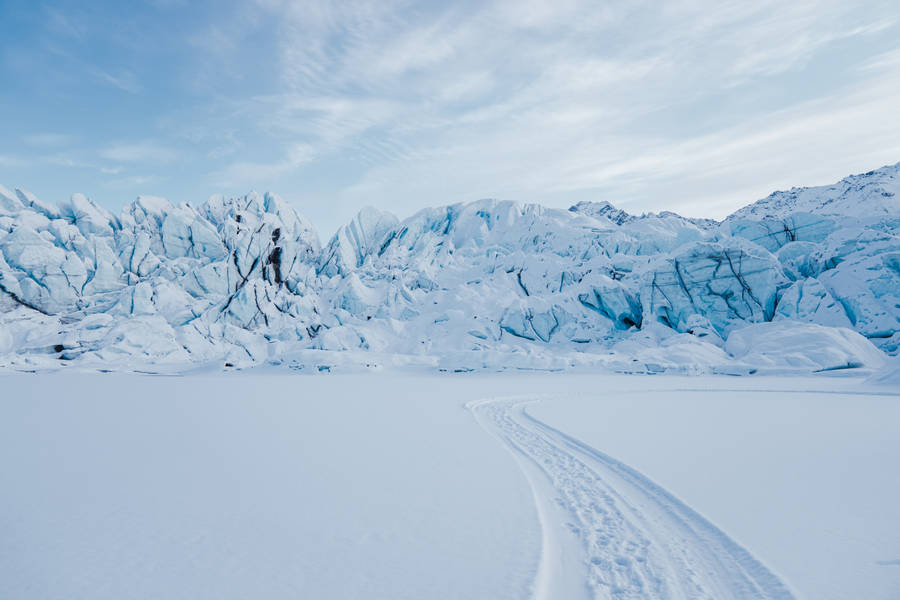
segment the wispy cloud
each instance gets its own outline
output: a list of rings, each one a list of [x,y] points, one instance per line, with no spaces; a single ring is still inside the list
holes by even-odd
[[[174,149],[152,140],[145,141],[115,143],[100,150],[99,155],[103,158],[116,162],[129,163],[143,162],[164,163],[172,162],[178,158],[178,154]]]
[[[131,94],[139,94],[142,90],[142,86],[139,80],[135,74],[125,69],[112,73],[96,66],[90,66],[88,70],[91,75],[95,80]]]
[[[31,165],[31,161],[21,157],[10,155],[0,154],[0,167],[11,168],[23,168]]]
[[[773,75],[789,71],[808,62],[819,51],[830,44],[857,36],[875,35],[896,25],[896,20],[876,15],[868,19],[848,18],[839,6],[805,2],[783,3],[769,18],[765,18],[756,26],[736,31],[735,44],[747,51],[734,62],[732,73],[737,76]]]
[[[88,25],[82,20],[64,12],[64,11],[45,5],[43,9],[46,18],[45,25],[48,29],[56,34],[70,37],[79,40],[84,39],[88,31]]]
[[[315,157],[315,151],[310,145],[296,144],[287,149],[285,158],[269,162],[239,161],[230,164],[223,170],[213,174],[213,178],[217,181],[220,187],[232,187],[242,185],[263,185],[275,178],[294,170],[303,165],[312,161]]]
[[[900,67],[900,47],[878,54],[865,61],[860,65],[860,69],[864,71],[877,70],[894,69]]]
[[[29,146],[42,147],[58,147],[72,144],[76,141],[76,137],[68,134],[44,132],[26,135],[22,137],[22,141]]]
[[[152,184],[158,183],[162,179],[156,176],[144,175],[133,175],[131,176],[113,178],[103,181],[103,186],[110,189],[117,190],[126,190],[143,187]]]
[[[95,164],[70,155],[57,153],[58,154],[42,155],[41,161],[56,166],[75,168],[82,168],[99,169]]]

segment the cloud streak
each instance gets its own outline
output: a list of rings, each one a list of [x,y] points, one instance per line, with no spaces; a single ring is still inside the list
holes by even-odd
[[[156,141],[147,140],[143,141],[115,143],[104,148],[99,151],[99,156],[108,160],[123,163],[170,163],[178,158],[178,154],[175,150]]]
[[[267,181],[297,169],[301,166],[312,161],[315,157],[315,151],[310,145],[296,144],[287,150],[286,158],[268,162],[248,161],[238,161],[230,164],[223,170],[213,174],[220,187],[231,187],[245,185],[254,186],[265,185]]]

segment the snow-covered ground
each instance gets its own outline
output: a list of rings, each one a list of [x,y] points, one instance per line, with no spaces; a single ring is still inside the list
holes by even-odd
[[[298,375],[286,370],[171,377],[78,373],[3,374],[0,382],[0,597],[12,599],[75,598],[721,598],[892,599],[900,596],[900,436],[900,395],[895,384],[877,386],[855,377],[819,376],[814,378],[626,376],[574,374],[438,374]]]
[[[896,475],[900,457],[897,428],[900,423],[900,387],[890,395],[846,381],[813,379],[735,380],[683,379],[652,386],[621,380],[607,384],[607,394],[578,392],[564,401],[544,401],[527,407],[530,415],[635,469],[709,519],[773,570],[799,598],[834,600],[850,598],[887,599],[900,597],[900,476]],[[641,387],[657,390],[649,393],[640,391]],[[735,596],[714,594],[718,598]]]

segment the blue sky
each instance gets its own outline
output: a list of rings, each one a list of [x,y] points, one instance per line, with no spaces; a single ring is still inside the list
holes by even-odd
[[[566,206],[581,200],[606,200],[631,211],[672,209],[692,216],[721,216],[780,187],[821,184],[900,160],[900,5],[895,1],[729,1],[603,2],[574,0],[490,2],[284,2],[279,0],[114,2],[1,0],[0,5],[0,184],[28,189],[52,202],[81,191],[114,211],[139,194],[163,195],[173,201],[201,202],[211,194],[272,190],[287,199],[327,236],[363,206],[372,205],[406,216],[424,206],[491,197]]]

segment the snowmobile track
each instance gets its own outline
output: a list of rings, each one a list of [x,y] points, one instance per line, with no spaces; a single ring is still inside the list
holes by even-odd
[[[481,426],[500,439],[513,453],[532,487],[543,532],[543,547],[533,592],[537,600],[566,597],[626,599],[728,599],[781,600],[795,597],[785,585],[743,547],[674,496],[633,469],[529,415],[525,407],[540,398],[491,398],[467,404]]]

